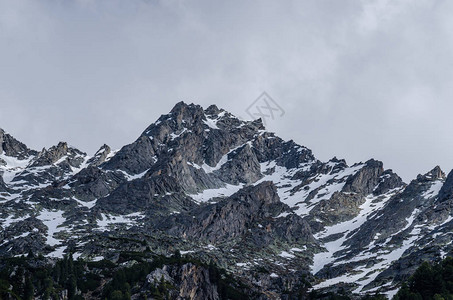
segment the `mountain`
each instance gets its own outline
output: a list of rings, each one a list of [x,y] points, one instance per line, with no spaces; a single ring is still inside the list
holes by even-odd
[[[116,264],[122,261],[122,252],[149,253],[167,258],[176,254],[218,267],[238,281],[249,296],[264,299],[288,298],[288,292],[308,288],[308,284],[321,291],[343,291],[355,295],[379,292],[393,295],[404,281],[425,261],[436,262],[451,254],[453,225],[453,171],[447,176],[438,166],[407,184],[391,170],[386,170],[382,162],[372,159],[349,166],[344,159],[333,158],[326,162],[318,160],[311,150],[292,141],[286,141],[265,129],[261,120],[244,121],[213,105],[205,109],[198,105],[179,102],[171,111],[146,128],[134,142],[116,151],[104,144],[92,157],[64,142],[40,151],[33,150],[0,129],[0,258],[11,258],[29,254],[42,257],[49,262],[67,255],[87,261],[108,260]],[[185,269],[169,266],[149,274],[152,278],[168,277],[167,281],[195,288],[202,285],[193,278],[188,282],[174,278],[194,267],[199,280],[207,269],[186,264]],[[202,282],[209,294],[186,293],[214,299],[220,298],[217,288],[206,279]]]

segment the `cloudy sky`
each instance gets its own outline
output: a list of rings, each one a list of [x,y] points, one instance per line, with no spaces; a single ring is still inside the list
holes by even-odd
[[[285,114],[267,122],[268,128],[287,140],[291,139],[312,149],[319,159],[324,160],[337,156],[353,163],[373,157],[384,161],[385,166],[397,172],[407,181],[439,164],[447,172],[453,168],[453,119],[453,1],[358,1],[336,0],[274,1],[74,0],[0,0],[0,126],[31,147],[37,149],[51,146],[62,139],[92,155],[104,142],[117,148],[136,139],[145,127],[172,108],[175,103],[182,100],[206,106],[214,103],[244,118],[249,118],[245,110],[264,90],[284,109]]]

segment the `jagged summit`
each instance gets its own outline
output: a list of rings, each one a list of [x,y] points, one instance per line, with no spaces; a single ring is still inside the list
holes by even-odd
[[[0,129],[0,155],[3,154],[7,156],[14,157],[18,159],[23,160],[27,158],[32,155],[36,155],[36,151],[30,149],[24,144],[20,142],[13,137],[2,129]]]
[[[224,112],[224,110],[223,109],[219,109],[216,105],[210,105],[205,111],[206,114],[209,115],[218,115]]]
[[[69,147],[66,142],[59,142],[56,146],[52,146],[52,147],[48,149],[44,149],[40,152],[37,155],[32,161],[31,167],[36,167],[50,165],[56,163],[64,157],[67,156],[73,157],[80,156],[86,156],[86,154],[72,147]]]
[[[104,144],[105,145],[101,146],[99,150],[95,153],[93,157],[89,158],[87,162],[89,165],[98,166],[103,163],[109,158],[111,154],[113,154],[111,149],[108,145]]]
[[[417,177],[417,180],[424,180],[422,179],[428,180],[445,179],[446,177],[445,173],[441,170],[440,166],[437,166],[425,174],[423,175],[419,174]]]
[[[115,262],[120,261],[119,251],[137,251],[169,256],[176,250],[206,263],[213,262],[235,276],[254,293],[280,295],[289,287],[303,285],[302,278],[307,278],[316,289],[334,289],[337,284],[346,291],[361,293],[378,290],[388,292],[397,288],[403,279],[408,277],[422,260],[434,261],[452,251],[453,213],[453,174],[447,175],[438,167],[406,184],[392,170],[384,168],[384,163],[374,159],[349,165],[344,159],[333,158],[326,162],[319,160],[311,150],[291,140],[286,141],[265,130],[261,120],[245,121],[214,105],[205,109],[198,105],[178,102],[172,110],[147,127],[133,142],[116,151],[104,144],[92,157],[63,142],[39,152],[31,150],[0,129],[0,235],[3,241],[0,245],[0,256],[8,257],[34,252],[50,258],[70,253],[88,260],[105,258]]]
[[[191,104],[187,104],[184,102],[178,102],[168,114],[162,115],[157,121],[149,126],[143,133],[143,135],[156,137],[161,137],[162,131],[156,131],[156,128],[160,128],[162,125],[166,125],[166,129],[174,133],[185,128],[191,128],[191,130],[200,129],[196,132],[200,133],[202,129],[208,131],[212,129],[218,129],[231,130],[237,127],[252,123],[261,130],[265,129],[261,119],[253,121],[242,121],[230,113],[213,105],[209,106],[205,111],[200,105]]]

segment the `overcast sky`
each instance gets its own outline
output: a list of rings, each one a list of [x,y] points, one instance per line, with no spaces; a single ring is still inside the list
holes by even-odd
[[[136,139],[145,128],[181,100],[207,106],[215,104],[243,118],[249,118],[245,110],[265,90],[285,112],[283,116],[267,121],[268,128],[285,139],[291,139],[310,148],[319,159],[326,160],[334,156],[346,159],[350,164],[372,158],[383,160],[385,168],[391,168],[407,181],[439,164],[447,172],[453,168],[453,17],[453,1],[336,1],[217,1],[73,0],[0,0],[0,127],[33,148],[50,147],[62,139],[92,155],[104,142],[116,149]]]

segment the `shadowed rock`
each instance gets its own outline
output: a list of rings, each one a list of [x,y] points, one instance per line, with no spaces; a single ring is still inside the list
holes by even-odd
[[[379,178],[383,173],[384,171],[382,162],[371,159],[365,163],[365,166],[347,180],[342,190],[343,192],[347,192],[358,193],[364,195],[370,194],[372,192],[379,182]]]
[[[439,193],[439,201],[442,202],[453,199],[453,169],[448,175],[443,186],[442,187]]]
[[[29,149],[26,145],[20,142],[0,128],[0,154],[4,154],[8,156],[14,157],[22,160],[27,158],[32,155],[36,155],[37,152]]]

